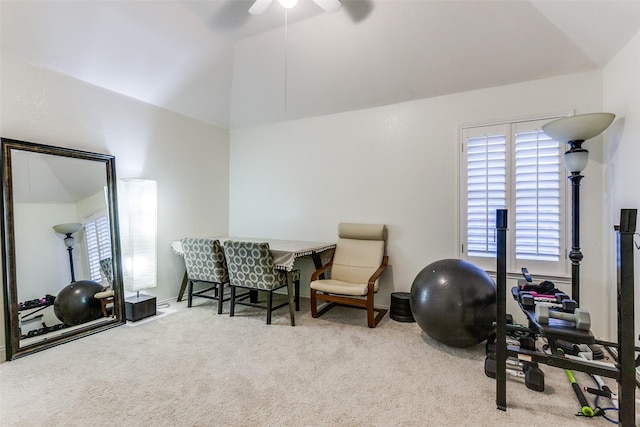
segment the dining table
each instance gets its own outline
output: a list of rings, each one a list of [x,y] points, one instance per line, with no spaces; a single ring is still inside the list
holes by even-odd
[[[287,272],[288,280],[290,280],[295,261],[299,258],[306,257],[311,257],[314,263],[315,268],[318,269],[328,260],[336,246],[336,243],[311,241],[285,240],[265,238],[221,236],[212,238],[219,240],[223,248],[226,241],[265,242],[269,244],[269,248],[273,256],[275,268]],[[185,270],[177,300],[179,302],[182,300],[188,281],[187,275]],[[182,247],[181,240],[176,240],[171,243],[171,247],[176,254],[183,256],[184,253]],[[299,295],[296,295],[296,311],[299,310]]]

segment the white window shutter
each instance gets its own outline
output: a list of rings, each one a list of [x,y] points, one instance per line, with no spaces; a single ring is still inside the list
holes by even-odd
[[[515,133],[515,251],[516,259],[557,262],[560,258],[561,248],[561,224],[560,149],[558,143],[545,135],[539,127]]]
[[[111,258],[112,254],[109,223],[106,212],[102,212],[91,216],[85,219],[85,223],[84,227],[86,236],[87,256],[89,266],[90,280],[101,282],[105,278],[101,269],[100,260],[107,258]]]

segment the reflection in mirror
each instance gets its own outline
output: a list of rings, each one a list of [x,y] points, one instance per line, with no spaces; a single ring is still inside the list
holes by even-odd
[[[115,183],[115,160],[112,156],[3,139],[3,250],[5,299],[7,360],[124,323],[117,225]]]

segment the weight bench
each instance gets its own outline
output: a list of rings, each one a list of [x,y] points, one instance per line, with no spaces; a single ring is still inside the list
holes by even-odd
[[[549,342],[550,347],[554,352],[556,348],[555,344],[557,340],[562,340],[577,344],[595,344],[595,337],[590,330],[583,330],[576,328],[575,322],[563,319],[549,318],[547,323],[539,322],[535,313],[535,309],[525,307],[520,303],[519,296],[519,291],[517,287],[513,287],[511,291],[514,298],[518,303],[521,309],[528,319],[530,329],[542,337],[546,338]]]

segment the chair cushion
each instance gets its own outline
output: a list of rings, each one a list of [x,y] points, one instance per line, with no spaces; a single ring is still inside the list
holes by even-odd
[[[384,246],[387,233],[385,224],[363,224],[341,223],[339,227],[339,237],[333,258],[331,269],[330,279],[319,280],[311,283],[309,287],[319,291],[338,294],[358,296],[366,295],[368,291],[368,281],[381,265],[384,254]],[[374,285],[374,292],[378,291],[379,284],[377,279]]]
[[[338,237],[343,238],[365,240],[381,240],[386,241],[387,235],[387,230],[385,224],[367,224],[345,223],[340,223],[338,227]]]
[[[356,296],[363,296],[367,295],[368,289],[368,283],[350,283],[332,279],[324,279],[322,280],[317,280],[310,283],[310,287],[318,291],[337,294]],[[375,293],[378,289],[377,282],[374,288]]]
[[[95,294],[94,293],[94,298],[99,299],[113,297],[115,294],[114,290],[108,290],[106,291],[99,292]]]
[[[331,269],[331,279],[354,284],[366,284],[369,279],[381,264],[384,254],[384,241],[347,239],[339,238],[337,244]]]

